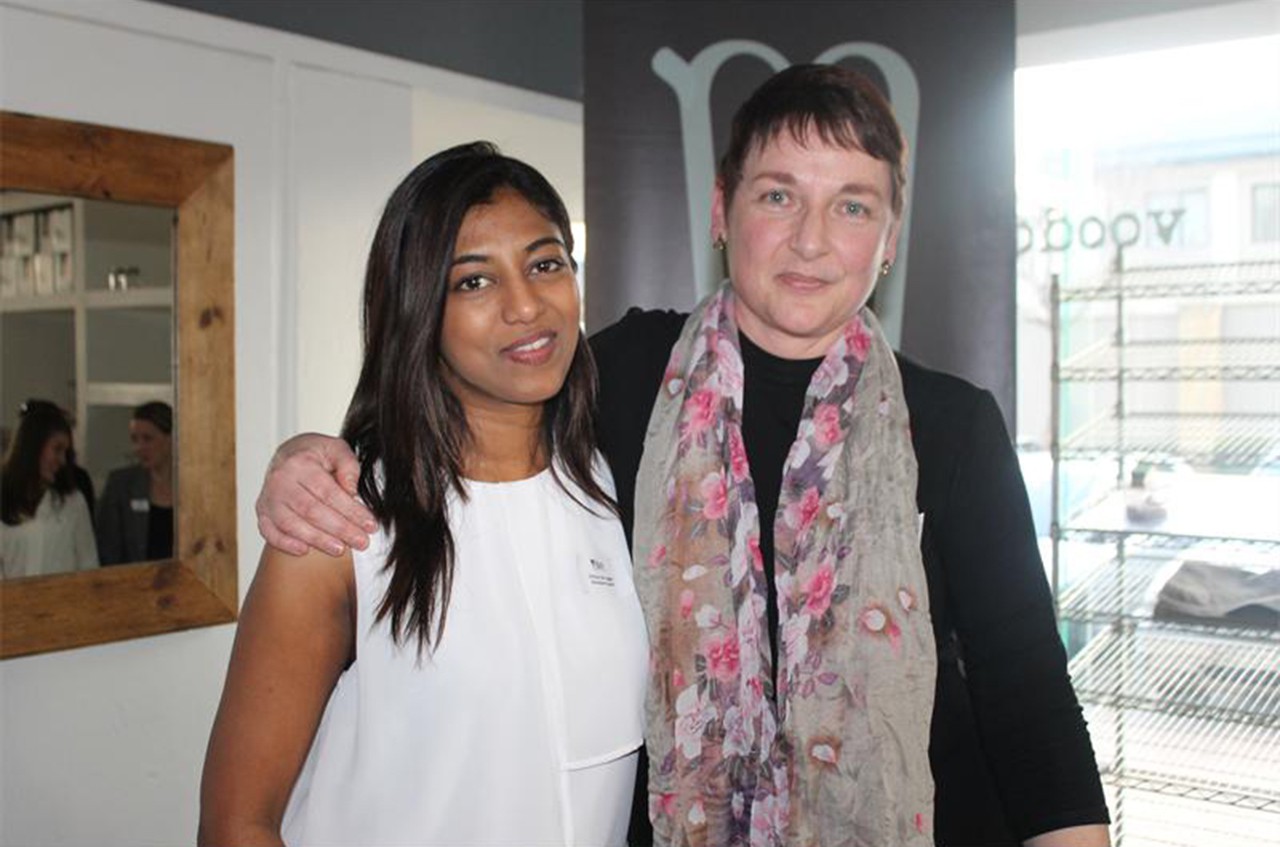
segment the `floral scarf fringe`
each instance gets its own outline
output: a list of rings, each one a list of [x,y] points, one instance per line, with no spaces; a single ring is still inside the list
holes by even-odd
[[[796,442],[787,456],[775,524],[776,571],[781,639],[775,699],[766,618],[766,579],[758,543],[760,523],[742,436],[743,370],[731,290],[726,283],[690,316],[672,355],[649,425],[636,488],[636,583],[645,610],[653,659],[646,709],[651,821],[659,845],[771,845],[931,845],[933,790],[927,748],[937,665],[914,504],[917,472],[897,363],[872,314],[865,309],[850,322],[812,377]]]

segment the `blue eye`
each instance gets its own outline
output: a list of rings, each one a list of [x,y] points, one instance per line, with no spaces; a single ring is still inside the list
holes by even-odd
[[[772,189],[765,192],[762,199],[767,203],[777,205],[784,203],[787,199],[786,193],[780,189]]]
[[[858,201],[849,201],[844,204],[844,212],[849,215],[855,217],[865,216],[869,214],[869,209],[862,203]]]

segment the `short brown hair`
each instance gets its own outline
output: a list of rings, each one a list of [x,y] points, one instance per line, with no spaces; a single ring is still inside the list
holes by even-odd
[[[905,189],[906,144],[889,104],[874,83],[863,74],[835,65],[802,64],[792,66],[777,73],[760,86],[735,113],[728,147],[719,164],[718,177],[727,202],[731,199],[741,178],[743,165],[749,153],[787,131],[798,141],[812,128],[824,142],[848,149],[856,149],[890,165],[892,194],[890,200],[895,215],[902,212]]]

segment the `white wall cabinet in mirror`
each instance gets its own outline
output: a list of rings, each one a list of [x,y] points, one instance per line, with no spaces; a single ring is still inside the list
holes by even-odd
[[[46,399],[68,410],[75,424],[74,441],[78,462],[91,476],[90,508],[105,486],[110,472],[138,462],[130,447],[130,410],[144,403],[162,402],[172,406],[175,362],[173,304],[175,212],[173,208],[7,190],[0,192],[0,369],[0,446],[7,450],[20,405],[32,398]],[[48,561],[44,573],[72,568]]]
[[[172,555],[144,555],[142,563],[0,580],[0,659],[232,621],[237,613],[234,370],[234,155],[225,145],[0,111],[0,341],[4,360],[0,398],[7,423],[23,400],[38,396],[73,412],[77,421],[76,446],[96,482],[127,459],[131,408],[157,400],[172,405]]]

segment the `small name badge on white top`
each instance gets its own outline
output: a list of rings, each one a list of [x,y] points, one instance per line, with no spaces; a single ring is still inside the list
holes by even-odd
[[[142,513],[149,512],[149,500],[146,498],[135,498],[130,500],[130,504],[132,511]]]
[[[596,555],[587,556],[585,567],[585,571],[588,585],[597,588],[615,588],[616,581],[613,566],[609,559]]]

